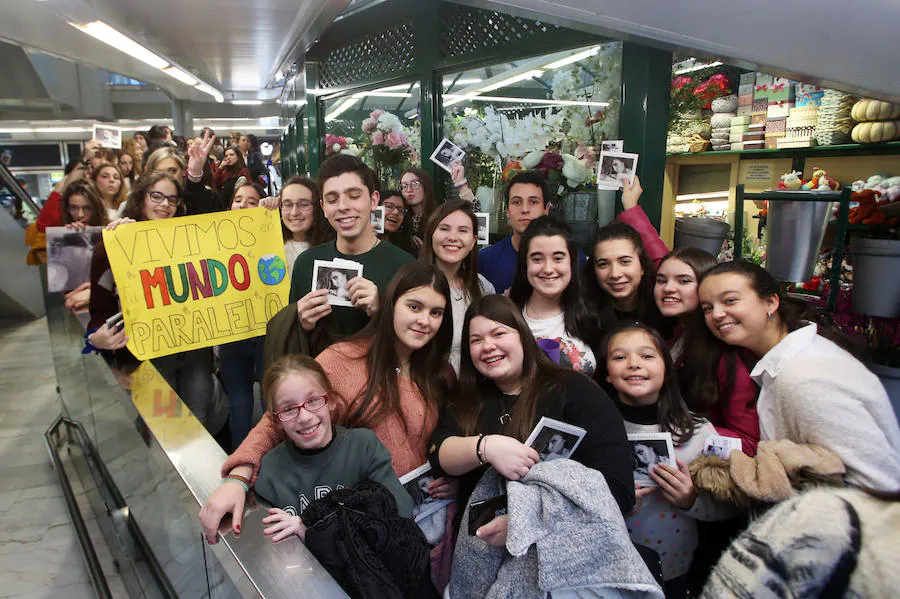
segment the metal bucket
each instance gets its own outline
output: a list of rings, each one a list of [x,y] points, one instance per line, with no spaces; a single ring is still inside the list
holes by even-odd
[[[861,238],[855,238],[852,243],[853,281],[854,279],[853,296],[854,310],[859,313],[878,317],[893,318],[900,316],[900,240],[892,240]]]
[[[832,208],[832,201],[795,200],[791,201],[769,201],[767,219],[768,237],[766,249],[766,268],[778,281],[793,282],[805,282],[812,278]]]
[[[717,257],[721,251],[724,241],[730,229],[730,224],[719,220],[708,218],[677,218],[675,223],[674,248],[685,247],[693,247],[701,249]]]

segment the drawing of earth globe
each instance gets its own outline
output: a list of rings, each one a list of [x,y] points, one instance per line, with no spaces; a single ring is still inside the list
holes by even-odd
[[[286,274],[286,266],[284,260],[278,256],[273,254],[269,254],[261,257],[258,263],[258,270],[260,278],[266,285],[277,285],[283,280]]]

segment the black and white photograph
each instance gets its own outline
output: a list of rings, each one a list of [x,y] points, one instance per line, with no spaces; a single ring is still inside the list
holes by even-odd
[[[385,210],[384,206],[379,206],[370,213],[370,223],[377,234],[384,234],[385,230],[384,228],[385,222]]]
[[[122,149],[122,130],[116,127],[95,123],[93,126],[93,139],[101,142],[102,146],[106,148]]]
[[[706,440],[702,454],[709,456],[716,456],[724,460],[729,460],[732,451],[742,451],[742,442],[740,438],[728,437],[717,435],[710,437]]]
[[[549,461],[564,458],[569,458],[578,446],[586,433],[585,429],[543,416],[524,444],[537,450],[542,461]]]
[[[649,476],[657,464],[667,464],[676,468],[675,452],[671,433],[636,433],[627,435],[628,442],[632,449],[633,473],[635,483],[645,486],[657,486]]]
[[[90,266],[94,248],[102,239],[102,227],[88,227],[82,231],[77,231],[64,227],[48,227],[46,231],[47,253],[47,279],[49,292],[59,292],[73,290],[82,284],[90,281]]]
[[[480,212],[475,214],[478,225],[477,234],[477,245],[489,245],[490,243],[489,239],[490,227],[490,214],[485,212]]]
[[[315,260],[313,274],[314,290],[327,289],[328,293],[327,300],[329,304],[339,306],[352,306],[350,293],[347,288],[347,284],[351,279],[362,275],[363,268],[361,264],[345,261],[333,261]]]
[[[638,154],[618,152],[610,152],[602,151],[600,157],[597,184],[599,188],[608,189],[621,189],[625,183],[631,184],[633,181],[638,161]]]
[[[436,477],[431,468],[430,464],[426,463],[408,473],[399,479],[401,483],[410,495],[413,501],[413,517],[417,522],[432,514],[453,500],[447,499],[437,499],[432,497],[429,492],[428,487]]]
[[[601,152],[611,152],[620,153],[624,151],[624,140],[607,140],[601,142]]]
[[[447,172],[451,172],[451,166],[454,161],[461,161],[464,157],[466,152],[444,137],[430,157],[432,161]]]

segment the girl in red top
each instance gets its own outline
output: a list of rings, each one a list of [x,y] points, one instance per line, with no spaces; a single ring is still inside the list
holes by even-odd
[[[671,342],[673,358],[678,365],[682,393],[691,410],[705,416],[723,436],[741,438],[743,452],[754,457],[760,433],[756,404],[758,388],[749,375],[756,359],[747,351],[728,346],[714,337],[706,327],[699,306],[698,283],[703,274],[717,264],[715,257],[700,249],[687,247],[676,249],[663,258],[657,269],[654,296],[657,306],[664,317],[677,318],[678,324]]]

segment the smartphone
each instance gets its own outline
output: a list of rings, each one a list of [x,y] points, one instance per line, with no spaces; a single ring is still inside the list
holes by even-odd
[[[497,517],[507,513],[507,495],[503,494],[489,499],[474,502],[469,505],[469,513],[468,532],[470,536],[475,536],[478,529]]]
[[[105,325],[108,330],[113,330],[116,334],[124,328],[124,319],[123,314],[121,311],[107,319]]]

